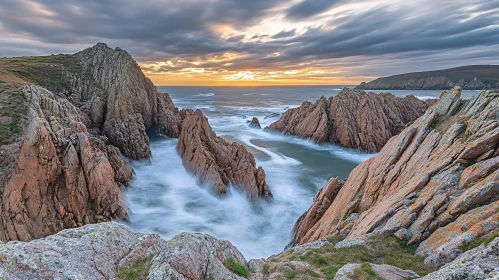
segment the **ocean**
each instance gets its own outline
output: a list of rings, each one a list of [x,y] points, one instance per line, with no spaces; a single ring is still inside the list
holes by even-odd
[[[308,209],[316,192],[325,185],[330,177],[337,176],[344,180],[353,168],[373,155],[328,144],[317,144],[311,141],[248,127],[248,121],[257,116],[263,128],[278,120],[275,114],[281,114],[289,108],[297,107],[305,100],[314,102],[322,96],[330,97],[339,93],[344,86],[277,86],[273,87],[158,87],[159,91],[168,93],[177,107],[199,109],[207,116],[214,131],[225,139],[242,143],[254,154],[257,164],[263,167],[267,176],[267,182],[274,196],[273,202],[262,202],[255,206],[250,203],[244,194],[232,188],[225,197],[219,198],[197,183],[196,178],[184,169],[181,159],[176,150],[177,139],[157,138],[151,139],[152,160],[132,162],[136,175],[131,187],[125,191],[130,212],[130,225],[138,231],[146,233],[155,232],[167,240],[180,232],[203,232],[231,242],[248,258],[265,258],[282,251],[291,239],[291,231],[298,217]],[[397,96],[416,95],[419,99],[437,98],[442,91],[390,91]],[[463,91],[463,97],[470,98],[476,91]]]

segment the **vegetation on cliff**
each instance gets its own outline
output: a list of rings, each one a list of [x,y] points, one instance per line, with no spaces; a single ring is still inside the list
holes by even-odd
[[[367,83],[365,81],[355,88],[366,90],[438,90],[450,89],[455,86],[459,86],[466,90],[478,90],[499,88],[499,65],[473,65],[471,66],[465,66],[442,70],[418,72],[403,74],[379,78]]]

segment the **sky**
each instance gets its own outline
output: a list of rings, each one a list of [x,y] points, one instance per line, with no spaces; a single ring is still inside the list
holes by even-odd
[[[378,77],[416,71],[436,70],[465,65],[499,64],[499,0],[414,0],[408,1],[378,0],[358,1],[336,0],[95,0],[76,1],[68,0],[0,0],[0,57],[74,53],[100,42],[127,50],[137,61],[146,75],[157,85],[215,85],[219,86],[258,85],[352,85]]]

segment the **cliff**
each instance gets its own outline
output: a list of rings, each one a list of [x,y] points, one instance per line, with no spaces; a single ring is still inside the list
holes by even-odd
[[[338,95],[327,99],[323,96],[315,103],[304,101],[300,107],[291,109],[285,112],[279,120],[270,125],[269,129],[304,138],[309,138],[319,143],[326,142],[337,144],[349,148],[360,149],[370,152],[378,152],[391,137],[401,132],[407,125],[415,120],[424,113],[433,100],[424,102],[411,95],[403,98],[398,98],[389,93],[379,94],[369,93],[359,90],[345,88]]]
[[[474,65],[472,66],[465,66],[442,70],[420,72],[410,73],[379,78],[368,83],[364,82],[357,86],[356,89],[369,90],[439,90],[450,89],[455,86],[459,86],[466,90],[479,90],[499,88],[499,65]]]
[[[467,100],[460,99],[461,88],[443,92],[438,103],[433,106],[422,116],[398,135],[390,139],[377,156],[366,161],[353,170],[345,182],[332,179],[325,188],[318,193],[311,208],[300,218],[295,227],[294,243],[305,243],[330,235],[346,236],[350,238],[376,233],[395,235],[411,244],[419,244],[417,252],[426,258],[425,262],[439,266],[452,260],[462,252],[462,247],[480,237],[490,234],[499,228],[498,218],[499,192],[499,91],[484,91]]]
[[[123,200],[120,186],[127,185],[134,175],[123,155],[133,160],[148,159],[151,155],[147,133],[177,137],[181,136],[183,116],[168,95],[159,93],[150,80],[146,78],[133,58],[125,51],[118,48],[112,49],[100,43],[74,55],[55,55],[44,57],[0,58],[0,180],[0,240],[21,240],[26,241],[46,236],[67,228],[82,226],[86,224],[127,218],[127,210]],[[199,120],[203,120],[203,129],[198,132],[213,136],[206,139],[217,144],[216,158],[219,165],[217,187],[231,183],[244,189],[253,201],[259,196],[270,197],[263,169],[255,167],[254,157],[241,145],[232,144],[214,135],[204,116],[198,111]],[[183,141],[183,147],[190,150],[202,150],[202,141]],[[197,161],[185,166],[192,170],[206,168],[207,164],[196,167]],[[199,177],[201,183],[213,184],[212,177]],[[185,135],[180,139],[195,137],[190,130],[183,129]]]

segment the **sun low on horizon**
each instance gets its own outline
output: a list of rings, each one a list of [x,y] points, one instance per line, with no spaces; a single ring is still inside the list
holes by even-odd
[[[409,72],[435,70],[473,64],[498,64],[497,49],[499,29],[499,6],[496,1],[447,1],[443,3],[427,0],[404,2],[392,0],[360,1],[332,0],[265,0],[245,1],[223,0],[204,1],[192,0],[170,0],[166,2],[147,0],[139,2],[125,1],[118,5],[106,2],[7,0],[0,8],[0,53],[5,57],[73,53],[100,42],[127,50],[132,55],[146,75],[158,86],[262,86],[285,85],[354,85],[380,77]]]

